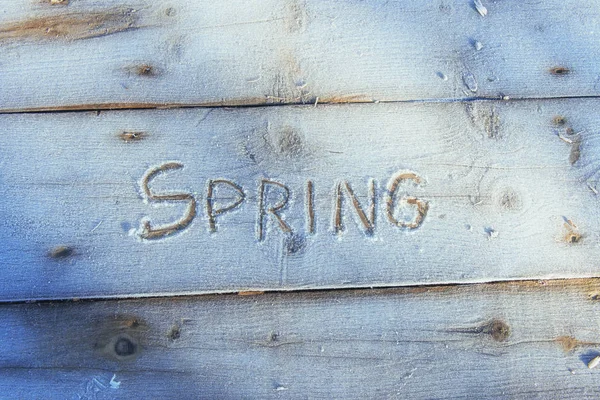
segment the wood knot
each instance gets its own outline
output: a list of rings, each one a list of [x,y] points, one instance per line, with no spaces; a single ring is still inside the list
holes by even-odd
[[[123,71],[129,75],[127,76],[135,75],[144,78],[151,78],[159,76],[161,74],[161,70],[155,66],[149,63],[143,62],[139,63],[135,63],[123,66]]]
[[[58,246],[50,250],[48,254],[50,258],[57,259],[63,259],[68,257],[74,254],[74,251],[72,247],[66,246]]]
[[[577,244],[582,240],[582,236],[577,226],[573,221],[563,216],[564,222],[565,220],[564,226],[567,232],[564,236],[564,241],[569,244]]]
[[[143,323],[139,320],[136,318],[131,318],[127,319],[124,319],[122,322],[123,327],[130,329],[137,329],[141,327]]]
[[[174,341],[180,338],[181,336],[181,330],[180,326],[176,325],[174,325],[170,330],[168,334],[167,333],[168,338],[172,341]]]
[[[573,350],[578,346],[580,345],[580,343],[575,337],[569,336],[560,336],[555,339],[555,343],[556,342],[562,347],[565,352],[569,352]]]
[[[268,337],[267,341],[270,343],[274,343],[279,341],[280,337],[280,336],[278,332],[271,332]]]
[[[285,251],[286,255],[293,255],[301,253],[307,246],[307,242],[305,236],[297,234],[291,234],[286,236],[285,243]]]
[[[580,234],[576,232],[569,232],[565,237],[565,241],[568,243],[574,244],[579,243],[582,237],[581,234]]]
[[[550,69],[550,74],[557,76],[562,76],[567,75],[571,73],[571,71],[569,68],[560,66],[557,66]]]
[[[139,76],[149,77],[156,76],[157,72],[156,68],[149,64],[143,64],[139,65],[134,68],[134,72]]]
[[[123,334],[115,340],[114,345],[114,352],[118,357],[127,358],[135,355],[137,351],[138,346],[136,342],[132,338],[127,335]]]
[[[567,121],[567,119],[563,116],[558,115],[553,118],[553,124],[560,126],[562,126],[566,125]]]
[[[572,141],[571,150],[569,154],[569,161],[571,165],[573,165],[580,159],[581,155],[581,139],[578,137]],[[573,135],[573,132],[569,134]]]
[[[490,322],[484,326],[482,332],[489,334],[495,341],[502,342],[508,339],[511,333],[511,330],[509,325],[503,321],[498,319],[495,319]]]
[[[286,157],[294,157],[298,156],[302,154],[304,149],[303,141],[299,134],[296,131],[296,130],[290,127],[283,127],[279,133],[274,139],[273,144],[274,149],[277,153]]]
[[[110,359],[121,361],[127,361],[132,360],[138,357],[142,349],[139,341],[147,334],[148,328],[144,321],[137,317],[129,316],[111,316],[108,321],[98,322],[101,324],[98,328],[99,332],[94,345],[96,350],[102,355]]]
[[[127,143],[136,142],[143,140],[147,135],[147,133],[146,132],[138,131],[124,131],[119,134],[120,139]]]
[[[519,196],[515,191],[511,189],[507,189],[507,190],[503,192],[500,196],[498,201],[499,205],[502,209],[509,210],[518,210],[522,208],[522,202]]]

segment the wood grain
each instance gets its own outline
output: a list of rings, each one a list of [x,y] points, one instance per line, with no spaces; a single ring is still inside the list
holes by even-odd
[[[224,292],[411,285],[599,276],[596,261],[600,255],[598,199],[598,129],[597,100],[557,100],[549,101],[355,105],[220,109],[162,110],[0,115],[0,185],[2,194],[0,228],[1,301],[14,300],[157,295]]]
[[[598,280],[575,280],[570,282],[550,281],[391,290],[340,291],[249,296],[226,295],[168,299],[6,305],[0,306],[2,351],[0,355],[0,387],[4,396],[12,398],[154,399],[175,398],[235,399],[376,398],[542,398],[595,399],[599,394],[597,382],[600,369],[587,369],[589,360],[599,354]]]
[[[0,110],[42,110],[138,108],[191,105],[230,105],[463,99],[477,97],[537,98],[598,95],[598,74],[594,60],[600,59],[599,1],[549,0],[541,2],[532,0],[482,1],[487,13],[481,16],[472,1],[454,0],[419,1],[259,0],[196,1],[106,0],[77,0],[54,2],[47,0],[17,0],[3,6],[0,21]]]

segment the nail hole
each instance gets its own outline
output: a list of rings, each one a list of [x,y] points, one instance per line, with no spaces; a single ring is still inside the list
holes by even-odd
[[[126,337],[121,337],[116,340],[114,347],[114,351],[117,356],[122,357],[127,357],[131,356],[135,354],[137,349],[137,345],[130,339]]]

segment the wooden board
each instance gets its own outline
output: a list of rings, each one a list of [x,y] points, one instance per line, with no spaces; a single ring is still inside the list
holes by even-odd
[[[214,398],[287,398],[412,398],[537,398],[596,399],[600,394],[597,382],[600,369],[587,369],[587,363],[599,354],[598,295],[600,284],[596,279],[568,282],[533,282],[452,287],[365,291],[333,291],[326,293],[270,294],[259,296],[206,296],[183,299],[152,299],[123,301],[4,305],[0,307],[2,351],[0,355],[0,387],[7,398],[115,399]]]
[[[137,296],[259,290],[284,290],[483,282],[514,279],[562,278],[599,276],[598,151],[598,100],[355,105],[220,109],[161,110],[1,115],[0,120],[0,183],[2,190],[0,232],[1,301],[82,297]],[[371,181],[376,205],[372,208]]]
[[[596,62],[600,58],[599,41],[600,1],[556,0],[531,0],[483,1],[480,11],[468,0],[409,1],[269,0],[190,1],[112,0],[18,0],[5,3],[0,14],[0,110],[129,108],[172,105],[251,104],[460,99],[476,97],[532,97],[597,96],[599,89]]]

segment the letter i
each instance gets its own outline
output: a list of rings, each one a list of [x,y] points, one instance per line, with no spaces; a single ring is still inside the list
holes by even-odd
[[[307,183],[306,192],[306,211],[307,215],[306,224],[307,222],[306,231],[310,234],[315,234],[315,222],[314,199],[314,186],[313,182],[309,180]]]

